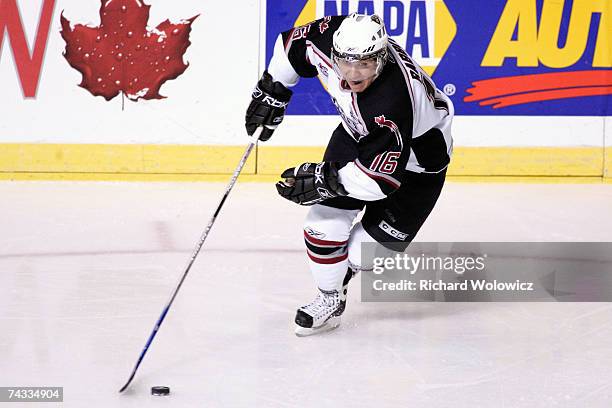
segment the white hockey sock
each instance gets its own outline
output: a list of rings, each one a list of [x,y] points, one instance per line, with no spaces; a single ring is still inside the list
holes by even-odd
[[[348,243],[351,226],[359,210],[343,210],[315,204],[311,209],[307,217],[304,228],[304,237],[309,265],[316,284],[321,290],[340,290],[348,267]]]
[[[337,263],[325,265],[316,263],[310,260],[309,263],[312,274],[316,284],[320,289],[329,291],[334,290],[340,290],[342,287],[342,283],[348,267],[348,260],[345,260]]]

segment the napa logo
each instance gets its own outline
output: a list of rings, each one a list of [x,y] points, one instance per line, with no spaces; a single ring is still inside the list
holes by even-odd
[[[308,0],[295,22],[294,26],[300,26],[325,16],[344,15],[356,12],[362,14],[376,14],[383,18],[389,35],[408,52],[425,71],[431,76],[446,52],[456,34],[456,24],[443,0]]]
[[[470,95],[464,98],[464,102],[478,102],[482,106],[491,106],[495,109],[535,102],[590,96],[603,96],[612,94],[612,37],[612,4],[610,0],[576,0],[572,2],[555,0],[544,0],[539,8],[535,0],[507,0],[482,59],[480,67],[504,67],[510,65],[520,68],[535,67],[544,67],[547,73],[501,77],[473,82],[473,87],[466,90]],[[575,66],[581,69],[570,70]]]

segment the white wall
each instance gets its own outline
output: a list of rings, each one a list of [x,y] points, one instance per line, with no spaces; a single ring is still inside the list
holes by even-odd
[[[169,81],[161,88],[161,94],[169,97],[164,100],[131,102],[126,99],[125,110],[121,111],[121,96],[108,102],[77,86],[81,78],[80,73],[70,67],[62,54],[65,44],[60,35],[60,11],[72,22],[99,24],[99,1],[57,0],[36,99],[24,99],[8,42],[10,38],[5,34],[0,60],[0,100],[2,116],[0,123],[0,143],[90,143],[113,144],[217,144],[240,145],[245,143],[243,124],[245,110],[250,98],[250,93],[262,69],[260,47],[264,29],[259,20],[261,6],[259,0],[239,0],[229,20],[227,3],[215,0],[189,1],[147,0],[151,7],[150,25],[154,26],[168,17],[174,22],[201,13],[192,26],[191,45],[184,58],[191,66],[177,80]],[[463,117],[455,120],[454,134],[457,146],[602,146],[604,138],[604,117]],[[313,117],[289,116],[268,145],[324,145],[339,119],[332,116]],[[42,0],[18,0],[27,36],[31,46],[35,37]],[[612,126],[608,117],[607,133]],[[608,147],[612,143],[608,135]]]
[[[483,146],[496,147],[500,146],[551,147],[573,147],[577,146],[592,147],[602,147],[604,124],[604,117],[556,117],[502,116],[455,116],[453,128],[453,135],[456,146]],[[266,145],[283,145],[292,146],[299,145],[314,146],[326,144],[332,132],[339,123],[340,118],[332,116],[313,118],[309,116],[288,116],[272,138]]]
[[[87,91],[77,86],[81,80],[81,74],[69,66],[62,53],[66,45],[60,35],[60,13],[64,9],[64,16],[74,23],[99,24],[99,1],[57,0],[36,99],[24,99],[8,41],[9,37],[5,34],[0,60],[0,143],[84,143],[205,144],[244,144],[244,112],[250,99],[250,93],[258,77],[259,15],[259,0],[241,0],[231,19],[227,18],[227,3],[215,0],[189,1],[147,0],[151,7],[149,25],[154,27],[167,18],[174,22],[200,14],[192,26],[191,42],[184,59],[190,63],[189,68],[178,79],[166,82],[159,93],[169,97],[164,100],[125,102],[125,111],[121,111],[121,96],[107,102],[101,97],[94,97]],[[34,41],[42,0],[18,0],[30,47]]]

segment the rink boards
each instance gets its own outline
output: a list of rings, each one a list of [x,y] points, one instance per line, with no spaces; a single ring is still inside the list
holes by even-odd
[[[232,146],[170,145],[165,146],[139,145],[68,145],[9,144],[0,146],[0,179],[19,180],[96,180],[207,181],[225,181],[233,171],[243,152],[243,148]],[[602,182],[612,183],[612,149],[608,148],[606,154],[596,147],[533,147],[529,148],[511,147],[459,147],[455,151],[449,173],[455,180],[469,181]],[[268,181],[274,179],[285,169],[301,162],[321,160],[324,147],[305,147],[265,146],[258,148],[258,152],[250,158],[242,172],[241,181]],[[204,156],[212,159],[202,160]]]
[[[183,58],[190,66],[176,79],[166,82],[159,91],[167,99],[134,102],[118,97],[107,101],[78,86],[82,75],[69,65],[63,55],[66,45],[60,34],[60,12],[74,24],[100,25],[100,1],[84,2],[73,0],[3,1],[0,26],[6,26],[0,45],[0,98],[3,118],[0,127],[0,179],[157,180],[220,180],[233,170],[247,142],[243,127],[244,113],[253,87],[271,55],[270,48],[278,31],[329,14],[354,11],[375,12],[386,18],[390,34],[410,52],[454,102],[457,112],[453,132],[455,150],[449,174],[465,180],[533,177],[566,180],[600,181],[612,177],[612,141],[609,92],[612,87],[610,33],[602,29],[612,18],[609,2],[576,0],[565,5],[539,0],[494,0],[481,9],[476,23],[464,2],[453,0],[361,1],[357,0],[243,1],[239,10],[232,9],[232,29],[228,30],[227,6],[218,2],[186,1],[171,5],[161,0],[150,0],[149,28],[166,19],[177,22],[199,14],[192,27],[189,46]],[[244,171],[245,179],[264,180],[299,162],[320,160],[325,144],[339,120],[330,109],[329,99],[316,78],[298,83],[287,117],[270,142],[260,145]],[[573,80],[571,88],[555,88],[533,80],[544,74],[554,75],[558,82]],[[539,87],[518,88],[516,77],[531,78]],[[500,79],[512,86],[496,91]],[[557,99],[536,101],[543,96]]]

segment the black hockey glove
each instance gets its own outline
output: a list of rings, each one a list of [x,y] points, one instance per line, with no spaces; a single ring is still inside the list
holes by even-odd
[[[245,120],[246,129],[248,134],[252,135],[259,126],[265,126],[259,138],[262,142],[269,139],[276,128],[283,120],[286,107],[291,97],[293,92],[285,87],[281,82],[274,82],[272,76],[265,70],[252,93],[252,100],[247,110]]]
[[[321,163],[304,163],[298,167],[287,169],[280,176],[286,180],[277,182],[276,187],[281,196],[300,205],[312,205],[333,197],[349,195],[338,180],[338,171],[336,162],[323,162]]]

